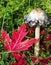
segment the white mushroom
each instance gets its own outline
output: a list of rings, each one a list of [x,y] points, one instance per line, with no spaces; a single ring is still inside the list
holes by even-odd
[[[26,23],[31,27],[36,26],[35,31],[35,38],[40,38],[40,26],[46,26],[44,25],[48,26],[46,25],[50,23],[48,20],[48,18],[45,12],[40,8],[35,8],[37,9],[32,10],[28,15],[24,16],[25,23]],[[39,45],[40,41],[39,40],[36,44],[35,42],[35,51],[34,49],[35,56],[38,56],[39,54]]]

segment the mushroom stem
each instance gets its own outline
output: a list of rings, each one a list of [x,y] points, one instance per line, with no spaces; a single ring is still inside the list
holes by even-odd
[[[39,45],[40,41],[39,41],[35,43],[34,52],[36,54],[34,55],[38,57],[39,53]],[[35,29],[35,38],[37,38],[35,39],[40,38],[40,26],[38,25]]]

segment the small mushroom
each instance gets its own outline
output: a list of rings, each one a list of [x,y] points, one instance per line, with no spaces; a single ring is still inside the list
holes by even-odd
[[[49,23],[50,25],[50,23],[46,14],[41,8],[37,8],[33,10],[28,14],[24,16],[24,19],[25,23],[29,25],[31,27],[37,26],[35,28],[35,38],[40,38],[40,27],[43,26],[47,26]],[[35,42],[35,49],[34,47],[35,50],[34,52],[36,57],[37,56],[39,55],[39,45],[40,41],[39,40],[36,44]]]

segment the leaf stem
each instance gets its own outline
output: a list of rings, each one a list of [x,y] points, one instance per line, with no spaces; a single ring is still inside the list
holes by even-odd
[[[7,53],[18,52],[16,51],[7,51],[3,52],[0,52],[0,54]]]

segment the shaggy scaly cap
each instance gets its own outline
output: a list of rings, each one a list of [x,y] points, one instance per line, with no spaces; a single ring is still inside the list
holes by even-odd
[[[51,22],[48,21],[48,18],[45,12],[40,8],[37,8],[33,10],[28,14],[24,16],[24,18],[25,23],[27,23],[30,27],[38,25],[42,26],[47,25]]]

